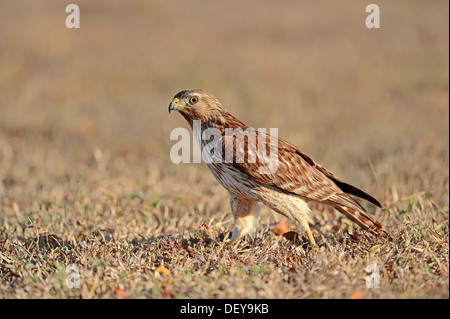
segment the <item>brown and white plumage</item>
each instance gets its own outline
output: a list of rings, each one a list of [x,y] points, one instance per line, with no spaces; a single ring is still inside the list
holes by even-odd
[[[348,194],[365,199],[378,206],[383,207],[376,199],[363,191],[339,179],[326,169],[315,162],[294,145],[284,140],[250,128],[226,111],[219,102],[211,93],[198,89],[180,91],[169,104],[169,111],[178,110],[192,128],[194,119],[201,121],[201,131],[195,136],[202,149],[211,141],[202,139],[201,133],[208,129],[214,129],[221,134],[220,139],[214,141],[221,144],[221,152],[214,162],[206,163],[219,183],[229,191],[231,206],[235,221],[231,242],[237,239],[254,229],[255,219],[252,213],[253,203],[261,202],[283,215],[296,221],[306,229],[312,245],[316,244],[309,228],[311,211],[307,202],[312,201],[332,206],[355,222],[365,230],[385,237],[392,238],[390,234],[381,224],[368,214],[362,206]],[[277,154],[276,158],[262,158],[258,152],[261,148],[269,155],[275,149]],[[267,167],[276,163],[274,170],[265,171],[261,169]],[[249,156],[257,153],[256,161],[252,161]],[[225,157],[232,153],[232,161]],[[241,155],[247,156],[242,160]],[[233,134],[227,134],[230,130]]]

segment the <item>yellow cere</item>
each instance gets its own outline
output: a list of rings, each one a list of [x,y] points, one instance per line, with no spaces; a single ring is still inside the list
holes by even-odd
[[[177,98],[176,98],[171,102],[175,104],[180,108],[190,108],[190,106],[186,106],[178,104],[179,103],[179,99]]]

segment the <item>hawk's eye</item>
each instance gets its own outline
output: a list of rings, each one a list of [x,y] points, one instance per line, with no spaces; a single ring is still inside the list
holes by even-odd
[[[198,101],[199,100],[197,96],[192,96],[189,100],[190,104],[192,105],[197,103]]]

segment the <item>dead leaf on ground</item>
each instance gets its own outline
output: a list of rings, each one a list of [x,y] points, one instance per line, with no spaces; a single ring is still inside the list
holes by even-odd
[[[273,232],[276,236],[283,235],[283,234],[289,231],[289,228],[284,220],[282,220],[274,227]]]
[[[171,274],[170,270],[165,267],[163,266],[165,265],[161,265],[156,268],[155,272],[161,275],[169,275]]]
[[[163,292],[165,296],[167,296],[171,298],[174,298],[174,294],[172,290],[170,289],[165,289],[167,290],[163,290],[165,291]]]
[[[294,241],[298,239],[299,238],[299,234],[297,232],[293,231],[289,231],[285,233],[282,236],[287,239],[291,241]]]
[[[117,287],[116,289],[115,287],[115,294],[120,298],[127,298],[127,295],[124,290],[121,289]]]
[[[356,287],[348,298],[349,299],[363,299],[364,297],[364,295],[363,294],[359,292],[357,288]]]

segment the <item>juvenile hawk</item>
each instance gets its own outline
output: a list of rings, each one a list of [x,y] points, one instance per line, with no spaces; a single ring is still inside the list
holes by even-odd
[[[234,242],[255,228],[255,218],[251,212],[254,202],[261,202],[277,212],[299,223],[306,231],[311,245],[317,246],[309,226],[311,211],[307,203],[311,201],[332,206],[366,230],[385,237],[392,238],[391,234],[376,220],[367,213],[363,207],[348,194],[363,198],[376,205],[382,207],[376,199],[359,189],[342,181],[302,152],[299,148],[288,142],[260,131],[253,130],[226,111],[218,100],[210,93],[200,89],[180,91],[173,99],[169,106],[169,113],[176,109],[187,121],[191,127],[195,129],[195,123],[199,124],[200,130],[194,130],[194,137],[203,151],[209,143],[209,150],[201,154],[211,155],[207,165],[219,183],[228,190],[234,219],[234,228],[230,241]],[[203,134],[212,130],[216,135]],[[268,159],[267,154],[277,155]]]

